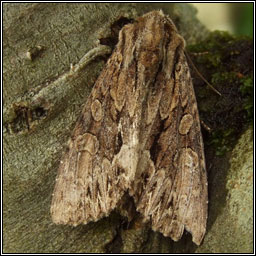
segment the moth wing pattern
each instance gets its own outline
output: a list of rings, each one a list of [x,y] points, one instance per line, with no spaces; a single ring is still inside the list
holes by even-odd
[[[129,187],[135,173],[136,165],[137,152],[132,149],[136,147],[136,132],[133,128],[126,129],[122,127],[130,127],[129,120],[126,111],[122,111],[124,100],[123,89],[120,85],[125,81],[121,82],[116,80],[120,71],[120,65],[123,62],[117,46],[117,49],[109,60],[105,68],[96,83],[86,103],[68,144],[68,148],[63,157],[59,167],[52,199],[51,210],[52,221],[57,224],[70,224],[75,226],[82,223],[85,224],[91,221],[96,221],[102,217],[108,215],[114,209],[124,193]],[[122,126],[123,119],[126,124]]]
[[[154,83],[154,90],[148,90],[149,94],[142,126],[143,136],[139,139],[143,142],[143,147],[135,178],[130,193],[134,197],[137,210],[144,216],[145,220],[151,220],[153,230],[160,232],[176,241],[180,239],[183,233],[184,228],[192,234],[194,242],[199,245],[205,235],[208,210],[207,174],[206,172],[204,152],[198,110],[191,77],[184,53],[184,42],[181,36],[177,32],[175,26],[169,18],[163,17],[160,12],[159,22],[154,18],[155,22],[162,28],[159,29],[165,31],[164,37],[167,39],[163,48],[162,59],[160,63],[161,68],[156,76]],[[143,134],[151,134],[146,138]],[[152,27],[158,27],[152,22]],[[157,96],[156,91],[161,92]],[[152,106],[155,106],[153,114]],[[152,15],[148,13],[148,18]]]
[[[184,40],[178,33],[174,23],[160,11],[153,11],[137,19],[134,23],[124,26],[120,32],[117,46],[98,79],[76,125],[70,141],[68,149],[63,158],[59,168],[51,206],[52,219],[56,223],[75,225],[97,220],[107,215],[116,207],[122,196],[126,191],[133,197],[137,211],[141,213],[146,221],[151,221],[153,229],[160,232],[176,241],[180,239],[185,229],[191,233],[196,244],[200,244],[205,234],[207,215],[207,181],[201,132],[196,100],[188,67],[184,54]]]
[[[166,110],[165,114],[160,104],[151,130],[156,130],[161,132],[156,134],[153,141],[148,140],[139,163],[135,179],[131,193],[134,197],[137,210],[144,216],[145,220],[150,220],[152,225],[152,229],[160,232],[176,241],[180,239],[185,229],[191,233],[193,237],[193,241],[198,245],[200,244],[206,231],[208,194],[207,189],[207,179],[200,124],[195,95],[189,71],[182,48],[177,48],[173,77],[166,83],[170,83],[171,88],[165,87],[160,102],[168,103],[165,98],[172,90],[174,95],[169,103],[169,107],[163,106]],[[159,123],[161,127],[159,130]]]

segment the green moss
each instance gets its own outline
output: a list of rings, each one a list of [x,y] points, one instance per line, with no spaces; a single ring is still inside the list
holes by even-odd
[[[231,147],[232,143],[230,142],[234,142],[236,140],[235,137],[232,137],[233,132],[234,134],[234,129],[230,128],[231,129],[223,130],[223,131],[220,129],[213,132],[212,131],[211,138],[208,142],[208,145],[213,145],[215,148],[215,152],[217,156],[221,156],[222,155],[227,151],[231,150],[233,148]]]
[[[206,144],[215,147],[217,155],[222,155],[227,151],[231,149],[237,138],[253,119],[253,42],[249,37],[241,36],[233,36],[226,32],[214,31],[205,40],[197,44],[188,46],[188,50],[194,64],[202,75],[221,93],[221,96],[218,95],[205,84],[196,74],[192,68],[192,75],[194,78],[194,84],[198,102],[201,119],[210,127],[212,131],[206,139]]]
[[[247,111],[247,115],[250,121],[251,120],[252,122],[253,118],[253,78],[249,76],[242,78],[242,83],[240,87],[240,90],[242,94],[245,98],[243,105],[243,108]]]

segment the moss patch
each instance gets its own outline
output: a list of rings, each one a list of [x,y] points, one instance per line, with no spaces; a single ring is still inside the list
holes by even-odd
[[[253,42],[251,38],[243,36],[233,36],[225,32],[216,31],[211,33],[204,41],[187,47],[190,56],[194,64],[205,78],[208,81],[221,93],[221,96],[218,95],[206,85],[199,77],[192,68],[192,75],[194,78],[194,84],[198,102],[201,119],[213,130],[206,137],[206,145],[213,145],[217,155],[223,155],[226,151],[230,150],[241,133],[253,119]]]

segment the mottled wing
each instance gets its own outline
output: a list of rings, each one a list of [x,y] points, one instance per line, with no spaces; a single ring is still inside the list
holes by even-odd
[[[53,222],[60,224],[68,224],[75,225],[91,221],[95,221],[102,217],[107,215],[113,210],[124,193],[128,188],[134,177],[136,169],[138,156],[138,125],[134,123],[135,117],[141,111],[136,112],[136,98],[138,98],[137,92],[127,88],[128,85],[133,86],[135,73],[135,67],[130,67],[124,64],[128,60],[123,55],[124,40],[123,36],[124,32],[121,31],[118,46],[108,61],[107,65],[98,79],[87,101],[80,118],[76,125],[73,133],[68,145],[68,149],[64,155],[58,170],[58,174],[52,200],[51,211]],[[132,47],[133,41],[128,41],[127,44],[131,44],[126,53],[129,59],[132,54]],[[134,101],[133,106],[128,108],[127,101]],[[129,114],[133,115],[134,118],[130,118]]]
[[[196,244],[200,244],[204,236],[206,230],[207,212],[207,178],[203,148],[203,144],[196,100],[188,66],[184,54],[184,43],[182,38],[178,34],[172,22],[167,18],[163,18],[160,22],[165,33],[166,40],[164,45],[162,46],[165,50],[160,60],[161,64],[155,77],[155,81],[153,87],[148,89],[149,92],[142,123],[140,136],[141,150],[141,155],[133,185],[129,193],[134,197],[137,210],[144,216],[145,220],[151,220],[153,230],[160,232],[176,241],[180,239],[183,233],[184,228],[192,234],[193,240]]]
[[[161,12],[155,11],[138,18],[134,24],[127,25],[121,30],[117,47],[103,72],[97,81],[87,102],[82,115],[76,126],[67,151],[64,156],[60,166],[53,197],[51,210],[53,221],[57,223],[68,223],[73,225],[99,219],[115,208],[125,191],[129,192],[134,198],[136,207],[146,220],[151,220],[153,229],[159,231],[177,241],[182,235],[184,228],[192,233],[194,242],[199,244],[204,236],[207,216],[207,186],[203,147],[196,101],[190,76],[184,54],[184,41],[178,34],[174,24]]]

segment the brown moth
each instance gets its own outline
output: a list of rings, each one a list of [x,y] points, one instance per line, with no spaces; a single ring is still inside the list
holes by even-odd
[[[136,209],[143,217],[145,221],[150,221],[153,230],[158,231],[176,241],[181,238],[184,228],[192,234],[193,242],[200,245],[206,231],[208,194],[207,189],[207,178],[201,130],[196,100],[188,66],[184,53],[184,40],[178,33],[176,28],[172,21],[160,11],[153,11],[139,18],[132,24],[125,25],[119,33],[119,41],[113,53],[95,84],[70,139],[68,148],[63,157],[59,167],[51,207],[52,221],[57,224],[70,224],[75,226],[79,224],[98,220],[104,216],[108,216],[112,210],[116,207],[126,192],[133,197]]]

